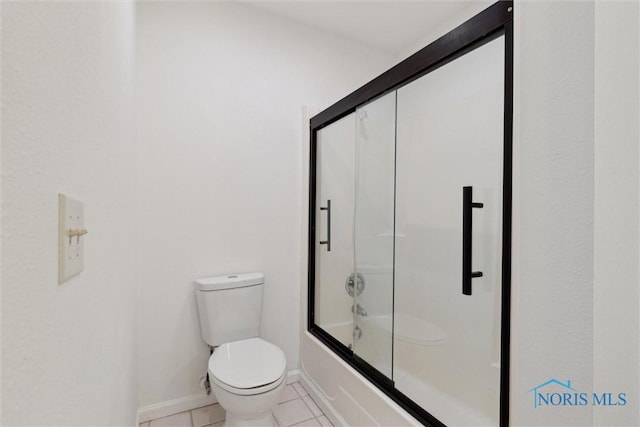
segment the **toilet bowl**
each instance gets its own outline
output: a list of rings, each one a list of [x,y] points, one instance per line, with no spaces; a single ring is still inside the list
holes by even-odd
[[[203,339],[213,350],[208,362],[208,371],[211,388],[219,403],[226,411],[225,427],[259,427],[276,425],[271,411],[281,399],[286,380],[286,359],[283,351],[275,345],[258,337],[262,307],[262,292],[264,281],[263,273],[249,273],[205,278],[196,280],[196,297]]]
[[[209,363],[210,382],[214,393],[222,407],[227,411],[226,420],[226,426],[274,426],[271,410],[279,401],[282,395],[286,381],[286,360],[283,352],[276,346],[259,338],[252,338],[224,344],[216,349],[210,358]]]

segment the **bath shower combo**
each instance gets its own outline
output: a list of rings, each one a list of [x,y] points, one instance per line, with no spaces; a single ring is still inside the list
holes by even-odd
[[[500,1],[310,119],[310,168],[308,288],[308,331],[418,420],[427,425],[509,425],[509,332],[511,253],[513,40],[513,1]]]

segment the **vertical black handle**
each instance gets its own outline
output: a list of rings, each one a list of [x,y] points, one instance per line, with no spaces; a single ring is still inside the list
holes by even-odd
[[[472,286],[471,282],[472,278],[480,277],[484,276],[482,272],[472,272],[472,231],[473,227],[472,208],[483,208],[483,203],[473,203],[473,191],[471,186],[465,186],[463,189],[463,227],[462,258],[462,293],[465,295],[472,295]]]
[[[331,201],[329,198],[327,201],[327,206],[325,207],[320,207],[320,211],[325,210],[327,211],[327,240],[323,241],[320,241],[319,244],[326,244],[327,246],[327,252],[331,251]]]

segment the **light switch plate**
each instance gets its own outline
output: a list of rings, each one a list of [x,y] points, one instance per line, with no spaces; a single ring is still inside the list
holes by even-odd
[[[85,235],[74,235],[74,231],[84,230],[84,206],[82,202],[69,197],[63,194],[59,194],[59,251],[58,258],[59,262],[58,275],[58,283],[61,284],[83,271],[84,243]]]

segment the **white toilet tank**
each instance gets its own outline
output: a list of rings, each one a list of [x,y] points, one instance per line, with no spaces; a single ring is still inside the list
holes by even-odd
[[[264,275],[260,273],[247,273],[203,278],[195,280],[195,291],[203,340],[211,346],[217,346],[234,341],[256,337],[260,336],[260,324],[262,305],[262,293],[264,282]]]

